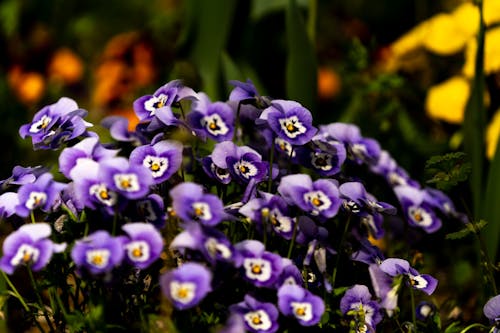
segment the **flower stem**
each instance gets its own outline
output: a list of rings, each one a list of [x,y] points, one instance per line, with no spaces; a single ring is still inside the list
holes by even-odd
[[[45,319],[46,319],[47,324],[49,327],[50,332],[54,332],[57,331],[53,328],[52,323],[49,316],[45,306],[40,295],[40,291],[37,283],[33,275],[32,271],[30,267],[28,267],[28,273],[32,284],[35,290],[35,293],[37,298],[38,304],[41,309]]]
[[[292,238],[290,243],[287,255],[287,258],[290,259],[295,242],[297,234],[298,226],[298,222],[297,220],[294,226]]]
[[[267,189],[269,193],[271,192],[272,184],[272,174],[273,168],[274,152],[275,148],[274,146],[274,142],[272,142],[270,150],[269,161],[268,181],[268,187]]]
[[[412,320],[413,325],[415,332],[417,331],[416,318],[416,309],[415,300],[414,291],[413,287],[410,286],[410,292],[411,302]]]
[[[30,214],[31,223],[34,223],[32,224],[36,223],[35,214],[34,216],[34,211],[32,210],[31,209]]]
[[[335,286],[336,278],[338,267],[340,263],[340,259],[342,251],[342,247],[343,247],[351,219],[351,214],[349,213],[341,238],[337,255],[336,263],[332,273],[332,290],[333,290]]]
[[[30,310],[24,299],[20,294],[17,289],[13,284],[9,278],[6,273],[0,270],[4,279],[7,283],[11,289],[15,296],[21,303],[24,309],[28,312],[30,311]]]
[[[468,326],[459,332],[461,333],[465,333],[469,331],[469,330],[473,328],[480,327],[481,329],[488,330],[489,327],[486,326],[482,324],[478,323],[475,323]]]

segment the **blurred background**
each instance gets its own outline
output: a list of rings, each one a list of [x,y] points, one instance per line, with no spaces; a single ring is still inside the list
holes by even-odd
[[[348,1],[296,0],[296,11],[290,12],[288,0],[203,1],[199,0],[107,1],[46,0],[39,1],[4,0],[0,2],[0,79],[0,135],[3,146],[0,179],[8,177],[14,164],[34,165],[54,156],[51,152],[33,152],[29,140],[21,140],[17,132],[20,125],[29,122],[36,111],[63,96],[71,97],[89,112],[88,120],[97,124],[102,117],[114,114],[124,115],[133,120],[132,102],[141,95],[153,92],[156,88],[172,79],[181,79],[196,90],[205,90],[213,100],[226,100],[231,87],[227,81],[252,79],[261,94],[277,98],[296,99],[311,109],[317,124],[339,121],[353,122],[361,126],[364,135],[376,137],[412,173],[422,172],[426,157],[451,149],[456,149],[460,144],[460,120],[447,121],[428,114],[425,107],[427,90],[433,85],[444,81],[460,69],[464,61],[464,46],[446,54],[437,54],[416,44],[397,55],[392,48],[393,44],[419,24],[440,13],[450,13],[465,2],[458,0],[381,1],[355,0]],[[308,40],[294,29],[302,26]],[[289,67],[299,68],[297,73],[290,73]]]

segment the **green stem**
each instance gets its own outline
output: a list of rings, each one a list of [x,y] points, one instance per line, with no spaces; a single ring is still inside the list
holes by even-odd
[[[461,333],[465,333],[471,329],[473,328],[480,327],[482,329],[488,330],[489,327],[486,326],[478,323],[473,323],[475,324],[472,324],[468,326],[459,332]]]
[[[34,212],[32,209],[30,212],[30,215],[31,223],[34,223],[32,224],[36,223]]]
[[[274,138],[273,141],[271,144],[269,159],[269,163],[268,180],[268,186],[267,190],[270,194],[271,191],[272,185],[272,175],[273,167],[274,153],[275,147],[274,142]]]
[[[351,214],[349,213],[341,238],[338,250],[336,262],[335,266],[332,273],[332,291],[335,287],[336,277],[339,264],[340,264],[340,259],[342,251],[342,248],[344,244],[347,233],[349,227],[351,216]]]
[[[298,228],[298,222],[297,220],[294,226],[292,237],[289,247],[287,255],[287,258],[291,258],[292,251],[294,246],[297,234]]]
[[[307,25],[308,35],[312,45],[316,44],[315,43],[316,28],[317,8],[317,0],[309,0],[309,12]]]
[[[20,294],[9,278],[6,274],[6,273],[0,270],[4,279],[7,283],[11,289],[15,296],[21,303],[24,309],[28,312],[30,311],[30,310],[24,299]]]
[[[414,291],[413,287],[410,286],[410,291],[411,303],[412,317],[412,321],[415,332],[417,332],[416,317],[416,309],[415,300]]]
[[[38,304],[41,309],[45,319],[46,319],[47,324],[49,327],[50,332],[55,332],[55,330],[52,325],[52,323],[42,299],[40,295],[40,291],[37,283],[33,275],[32,271],[30,267],[28,267],[28,273],[32,284],[35,290],[35,293],[37,298]]]

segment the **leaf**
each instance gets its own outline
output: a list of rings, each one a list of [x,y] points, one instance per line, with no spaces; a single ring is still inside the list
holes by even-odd
[[[483,229],[488,223],[484,220],[480,220],[478,223],[474,222],[466,224],[466,227],[456,232],[450,233],[446,235],[446,239],[453,240],[461,239],[469,235],[469,234],[476,233]]]
[[[453,333],[460,332],[461,330],[460,323],[458,322],[453,322],[445,329],[444,333]]]
[[[286,28],[288,51],[288,55],[286,69],[286,86],[287,98],[298,101],[311,111],[313,118],[316,107],[317,89],[317,62],[315,52],[311,41],[308,36],[305,24],[295,0],[289,0],[286,12]]]
[[[197,65],[202,81],[202,89],[214,100],[220,99],[219,82],[221,54],[224,49],[231,28],[231,24],[236,4],[236,0],[201,1],[191,0],[196,2],[197,18],[197,29],[191,56],[193,62]]]
[[[251,6],[251,18],[254,20],[258,20],[267,15],[277,11],[285,10],[289,0],[264,0],[266,1],[258,0],[253,0]],[[301,7],[307,7],[309,0],[297,0],[297,5]]]
[[[490,222],[489,226],[483,234],[485,241],[487,250],[491,260],[495,263],[497,257],[499,237],[500,237],[500,206],[498,203],[498,199],[500,196],[500,188],[499,184],[500,178],[500,150],[498,147],[489,169],[486,185],[483,210],[483,214],[485,219]]]
[[[483,18],[482,1],[479,1],[479,9],[480,15],[479,30],[477,38],[477,49],[475,67],[475,74],[472,86],[471,95],[466,106],[463,125],[464,129],[464,145],[465,151],[471,163],[472,171],[470,181],[472,195],[474,214],[477,217],[480,213],[481,203],[483,195],[483,170],[485,154],[484,144],[485,134],[486,113],[484,103],[485,80],[483,67],[484,63],[484,40],[485,30]]]
[[[467,180],[471,172],[471,163],[466,161],[466,155],[462,152],[456,152],[443,155],[435,156],[431,157],[426,163],[424,171],[428,179],[426,183],[434,184],[439,190],[448,190],[459,183]]]

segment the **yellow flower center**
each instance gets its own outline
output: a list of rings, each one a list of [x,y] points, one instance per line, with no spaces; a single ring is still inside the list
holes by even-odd
[[[253,274],[261,274],[262,271],[261,266],[262,265],[256,264],[254,265],[253,265],[251,269]]]
[[[213,130],[217,129],[217,126],[215,122],[211,122],[209,125],[209,128]]]
[[[27,264],[28,263],[30,262],[32,258],[32,254],[27,251],[25,251],[22,258],[22,261]]]
[[[124,188],[130,188],[132,186],[130,180],[131,179],[125,178],[120,181],[120,184],[123,189]]]
[[[240,165],[239,169],[241,173],[245,174],[246,173],[247,173],[249,169],[247,169],[249,168],[243,165]]]
[[[100,255],[94,255],[91,260],[92,264],[97,265],[95,266],[99,266],[103,264],[103,260],[104,261],[102,256]]]
[[[187,288],[183,287],[181,288],[179,288],[177,292],[177,297],[181,299],[183,299],[187,297],[188,297],[189,290]]]
[[[194,210],[195,215],[197,216],[201,216],[205,213],[204,212],[203,208],[199,207],[196,207]]]
[[[293,132],[295,130],[295,126],[291,123],[289,123],[286,125],[286,129],[290,132]]]
[[[260,318],[260,316],[256,315],[252,317],[252,322],[254,325],[258,325],[262,324],[262,322]]]
[[[299,307],[295,310],[295,314],[298,316],[303,316],[307,313],[306,312],[304,307]]]
[[[317,207],[321,205],[322,203],[322,201],[320,200],[316,197],[311,200],[311,201],[313,205]]]
[[[137,247],[132,250],[132,255],[135,257],[141,257],[142,255],[142,251],[140,247]]]
[[[105,200],[109,199],[109,194],[107,190],[106,189],[102,189],[104,190],[99,191],[99,195],[101,199]]]
[[[153,163],[150,168],[151,170],[155,172],[159,170],[160,169],[160,165],[157,163]]]

